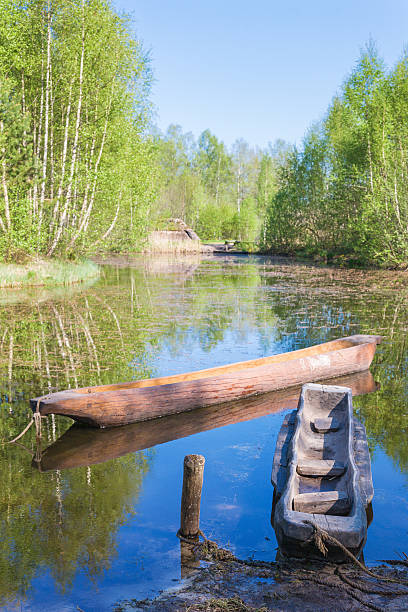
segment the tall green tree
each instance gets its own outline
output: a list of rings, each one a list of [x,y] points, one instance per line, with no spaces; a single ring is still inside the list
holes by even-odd
[[[5,247],[19,244],[21,231],[27,236],[25,249],[49,255],[74,253],[96,241],[103,242],[110,236],[119,219],[127,217],[130,208],[147,206],[147,202],[134,197],[134,176],[150,147],[148,141],[144,152],[140,142],[148,117],[149,106],[148,94],[151,77],[148,58],[140,43],[131,35],[127,18],[119,16],[108,2],[101,0],[30,0],[22,5],[9,0],[2,0],[4,19],[1,26],[0,49],[0,76],[11,84],[13,100],[20,103],[19,131],[12,134],[3,125],[3,150],[25,149],[32,159],[22,161],[22,174],[27,164],[32,166],[32,181],[15,196],[7,170],[8,163],[5,159],[0,222],[2,255]],[[142,182],[146,182],[144,176],[152,166],[145,166]]]
[[[268,248],[291,252],[300,251],[357,262],[393,266],[405,265],[408,258],[408,197],[406,183],[407,155],[407,59],[405,54],[392,71],[387,71],[374,46],[371,42],[362,54],[337,96],[333,100],[320,126],[307,134],[299,151],[290,157],[281,170],[282,182],[268,209],[268,229],[266,240]]]
[[[229,190],[232,174],[232,160],[226,149],[224,144],[220,141],[209,130],[205,130],[200,136],[198,142],[198,149],[195,164],[201,175],[203,181],[210,193],[214,198],[217,206]]]

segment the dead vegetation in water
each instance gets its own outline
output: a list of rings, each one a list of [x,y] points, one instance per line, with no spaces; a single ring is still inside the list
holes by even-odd
[[[209,252],[213,250],[212,248],[202,244],[199,239],[191,239],[187,233],[183,230],[177,231],[152,231],[143,249],[143,253],[150,253],[159,254],[163,253],[170,254],[185,254]]]
[[[235,596],[230,598],[218,599],[213,598],[206,602],[186,609],[186,612],[267,612],[268,608],[263,606],[262,608],[255,608],[246,604],[240,597]]]
[[[123,612],[132,610],[166,612],[260,612],[273,611],[324,612],[330,610],[334,612],[374,610],[404,611],[408,609],[408,587],[403,585],[408,576],[408,570],[384,567],[370,568],[383,577],[384,581],[376,580],[349,564],[340,566],[328,563],[282,558],[278,562],[248,561],[239,559],[229,551],[213,545],[207,540],[197,548],[200,559],[204,559],[204,565],[192,571],[191,575],[177,586],[167,590],[154,600],[127,600],[116,605],[114,612]],[[390,579],[403,584],[391,584],[385,581]]]

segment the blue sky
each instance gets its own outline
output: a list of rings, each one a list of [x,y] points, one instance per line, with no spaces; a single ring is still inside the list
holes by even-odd
[[[279,137],[292,142],[300,141],[306,129],[323,115],[331,99],[357,60],[361,49],[371,37],[376,41],[379,51],[389,66],[397,61],[408,42],[408,0],[245,0],[116,0],[116,7],[132,14],[136,33],[151,52],[154,75],[153,101],[157,110],[157,125],[164,130],[171,123],[177,123],[197,136],[207,127],[229,146],[240,136],[253,145],[265,146]]]

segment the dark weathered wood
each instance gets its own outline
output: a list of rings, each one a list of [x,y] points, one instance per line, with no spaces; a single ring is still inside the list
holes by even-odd
[[[105,427],[122,425],[186,411],[249,396],[292,387],[303,383],[336,377],[368,369],[375,354],[376,345],[382,339],[378,336],[350,336],[350,337],[287,353],[185,374],[133,382],[63,391],[30,400],[32,409],[36,410],[39,399],[39,410],[42,415],[59,414],[94,426]]]
[[[201,455],[187,455],[184,460],[183,485],[182,491],[181,508],[180,533],[186,538],[197,538],[200,527],[200,506],[203,481],[205,458]]]
[[[231,424],[245,421],[296,407],[301,389],[299,386],[293,388],[235,401],[216,406],[203,407],[192,412],[182,413],[121,427],[97,429],[80,424],[75,424],[53,444],[43,451],[41,461],[33,464],[42,471],[73,468],[99,463],[133,452],[198,433]],[[376,390],[377,386],[370,371],[365,371],[337,379],[338,384],[350,386],[354,395],[369,393]]]
[[[367,507],[371,502],[374,496],[374,492],[371,469],[371,463],[370,454],[367,442],[365,426],[354,417],[354,456],[357,467],[359,471],[360,485],[360,489],[364,504]]]
[[[285,486],[287,478],[287,474],[288,458],[287,454],[293,434],[296,415],[296,409],[285,416],[284,420],[278,435],[273,462],[271,477],[271,481],[274,487],[274,493],[277,501],[281,496]],[[365,427],[354,416],[353,421],[354,428],[353,445],[355,462],[359,472],[359,482],[362,499],[365,506],[370,512],[370,504],[373,498],[374,492],[372,480],[370,455],[366,436]]]
[[[347,494],[343,491],[325,491],[327,492],[318,491],[320,492],[306,493],[296,495],[293,500],[293,510],[300,512],[322,514],[329,514],[342,515],[347,514],[350,510],[350,501]]]
[[[370,488],[365,481],[369,473],[369,456],[367,466],[358,466],[356,459],[359,458],[360,464],[367,459],[368,447],[363,430],[358,427],[355,433],[351,390],[345,387],[313,384],[308,384],[303,387],[293,426],[289,427],[291,421],[289,417],[278,438],[281,449],[275,453],[273,471],[275,490],[275,500],[272,519],[280,549],[283,553],[295,556],[309,556],[320,558],[321,554],[313,543],[311,522],[319,526],[337,539],[354,554],[359,554],[365,542],[367,530],[366,506],[370,496]],[[340,424],[336,429],[329,428],[322,434],[313,425],[319,419],[334,419]],[[331,548],[329,552],[333,560],[347,560],[340,548]]]
[[[343,474],[346,468],[343,463],[332,460],[326,460],[322,459],[318,460],[304,459],[297,465],[297,472],[299,475],[311,477],[321,477],[326,478],[339,476]]]
[[[336,431],[340,428],[340,423],[338,420],[331,418],[316,418],[312,423],[313,429],[319,433],[325,433],[331,431]]]

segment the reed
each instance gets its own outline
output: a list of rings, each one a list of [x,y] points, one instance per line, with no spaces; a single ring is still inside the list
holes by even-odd
[[[86,281],[87,280],[99,276],[100,270],[99,266],[89,261],[77,262],[68,262],[52,260],[42,260],[36,259],[24,264],[0,264],[0,288],[17,288],[35,286],[44,286],[67,285]]]
[[[203,247],[201,241],[197,240],[193,240],[188,238],[182,239],[178,236],[179,232],[172,232],[175,236],[168,236],[169,232],[163,232],[164,236],[159,232],[152,232],[149,237],[147,242],[144,248],[144,252],[155,253],[187,254],[190,253],[199,253],[203,251]]]

